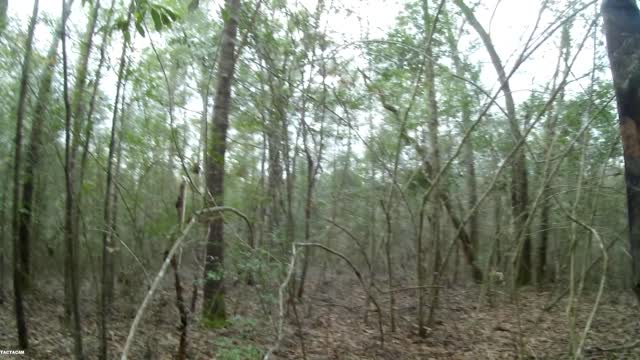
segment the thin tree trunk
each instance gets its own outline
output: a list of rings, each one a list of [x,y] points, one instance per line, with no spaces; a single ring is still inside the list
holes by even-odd
[[[522,249],[514,255],[513,264],[518,267],[513,270],[518,272],[514,279],[517,285],[528,285],[531,281],[531,237],[526,226],[528,215],[528,181],[527,176],[525,146],[519,146],[512,162],[512,172],[511,201],[515,226],[516,239],[523,239]],[[472,11],[463,0],[454,0],[471,26],[475,29],[488,52],[501,84],[501,89],[504,95],[506,108],[514,145],[520,143],[523,139],[509,82],[502,62],[494,46],[490,36],[479,22]]]
[[[67,10],[62,16],[58,25],[53,39],[47,54],[47,65],[42,74],[39,86],[37,101],[35,106],[34,117],[30,133],[30,143],[26,153],[25,169],[22,187],[22,206],[23,210],[20,215],[20,227],[19,232],[21,248],[21,260],[24,265],[26,286],[28,287],[31,279],[31,261],[32,233],[36,233],[37,222],[33,222],[35,184],[37,175],[36,174],[39,167],[43,141],[42,137],[45,132],[48,106],[50,101],[50,97],[57,55],[57,51],[62,32],[62,28],[65,24],[71,11]],[[74,0],[70,0],[68,10]]]
[[[116,263],[120,250],[120,244],[118,240],[113,240],[119,238],[117,225],[118,223],[118,192],[115,188],[117,182],[120,176],[120,172],[122,159],[122,141],[124,129],[124,124],[125,116],[128,112],[126,106],[126,85],[128,78],[126,74],[123,85],[123,92],[121,104],[120,123],[116,140],[116,145],[117,149],[116,160],[112,170],[113,174],[111,182],[113,187],[111,194],[112,197],[110,201],[111,210],[110,223],[106,224],[107,228],[107,234],[110,238],[109,242],[111,243],[109,261],[107,264],[107,270],[105,275],[106,283],[106,301],[111,307],[115,294],[115,283]]]
[[[388,282],[389,292],[389,308],[390,316],[391,332],[396,332],[395,311],[395,298],[393,280],[393,268],[391,260],[391,251],[392,229],[391,214],[389,210],[385,207],[384,201],[380,201],[382,208],[385,215],[386,223],[385,250]]]
[[[22,131],[23,131],[27,97],[27,91],[29,80],[31,73],[31,62],[33,50],[33,39],[38,16],[39,4],[39,0],[35,0],[32,15],[30,20],[25,48],[17,107],[14,164],[13,195],[13,218],[12,225],[13,247],[13,279],[15,306],[16,321],[19,347],[22,349],[28,349],[28,333],[24,310],[23,293],[26,275],[22,258],[19,232],[20,222],[20,211],[22,204],[20,185],[22,158]]]
[[[77,261],[78,255],[73,243],[74,237],[73,215],[74,203],[74,161],[71,155],[72,137],[72,113],[68,90],[68,67],[66,33],[66,25],[63,23],[61,36],[62,40],[63,80],[63,93],[65,109],[65,180],[66,190],[65,213],[65,225],[64,225],[66,245],[66,258],[70,272],[71,298],[71,302],[73,318],[73,326],[74,350],[76,359],[83,359],[82,331],[81,324],[79,304],[79,288],[80,288],[77,265]],[[63,18],[67,10],[67,4],[63,1]]]
[[[125,78],[125,72],[127,63],[126,58],[127,49],[129,45],[129,37],[125,37],[121,52],[118,73],[118,77],[111,124],[111,131],[107,163],[106,186],[103,210],[103,223],[105,227],[102,242],[102,271],[100,305],[99,318],[99,327],[100,347],[98,357],[102,360],[108,359],[108,345],[107,336],[108,322],[111,311],[111,281],[112,277],[109,274],[112,269],[113,233],[113,229],[111,229],[113,213],[112,201],[114,196],[114,165],[117,149],[118,110],[123,90]],[[129,24],[132,18],[133,9],[135,2],[132,0],[129,6],[129,10],[126,22]]]
[[[86,82],[89,58],[93,47],[93,38],[100,9],[100,1],[96,0],[92,5],[91,13],[83,41],[81,45],[80,55],[77,64],[76,79],[72,101],[73,133],[71,153],[71,158],[74,165],[77,161],[77,154],[81,147],[85,142],[81,135],[85,118],[86,107],[85,102]],[[74,227],[73,236],[73,243],[76,253],[79,253],[80,236],[82,187],[84,178],[84,166],[86,166],[86,162],[81,162],[76,174],[74,176],[77,182],[74,190],[75,196],[75,202],[73,205],[73,223]],[[107,24],[109,24],[112,12],[110,12]]]
[[[227,131],[229,124],[229,114],[231,106],[232,86],[234,75],[236,59],[235,49],[238,20],[241,5],[239,0],[226,0],[225,10],[227,14],[225,18],[217,78],[217,85],[209,146],[206,160],[207,164],[206,175],[207,189],[212,199],[208,199],[207,203],[215,202],[215,206],[224,206],[224,171]],[[212,327],[222,326],[226,322],[224,278],[224,219],[219,215],[210,222],[206,250],[206,260],[204,272],[203,315],[206,325]]]
[[[551,230],[551,222],[550,218],[551,208],[553,179],[549,179],[544,185],[542,198],[543,200],[541,212],[540,231],[540,242],[538,252],[537,281],[539,285],[542,285],[545,275],[549,237]],[[565,90],[560,90],[555,110],[549,113],[545,127],[544,140],[545,152],[545,156],[548,160],[553,156],[552,152],[556,137],[556,128],[560,113],[563,107],[565,94]],[[567,76],[568,66],[570,59],[570,24],[564,26],[562,31],[560,48],[556,70],[554,75],[553,88],[557,85],[557,78],[560,74],[561,68],[564,68],[563,78]],[[576,224],[572,223],[571,228],[573,233],[576,228]],[[546,178],[547,174],[543,174],[542,179]]]
[[[321,66],[322,82],[323,90],[320,104],[318,104],[321,108],[319,121],[313,121],[320,124],[319,144],[317,144],[310,130],[305,118],[306,114],[306,105],[307,97],[303,95],[301,122],[304,151],[307,161],[307,184],[305,204],[304,237],[304,242],[309,242],[311,235],[311,222],[313,202],[313,196],[316,179],[322,158],[323,147],[324,125],[326,113],[326,108],[325,103],[327,94],[326,77],[326,65],[323,59]],[[311,249],[307,247],[304,252],[303,267],[297,295],[297,299],[301,300],[303,296],[305,283],[310,260]],[[321,0],[318,4],[315,17],[315,27],[319,28],[319,19],[322,11],[323,1]],[[314,147],[318,146],[315,163],[309,142],[309,135],[313,141]],[[308,92],[311,86],[315,67],[311,66],[310,74],[306,92]],[[315,56],[315,47],[311,50]],[[304,72],[302,77],[304,82]]]
[[[425,51],[426,62],[425,71],[425,83],[428,108],[427,114],[428,114],[427,124],[429,136],[431,165],[433,173],[438,174],[440,170],[439,119],[439,114],[438,103],[436,98],[435,77],[435,69],[436,61],[434,58],[433,45],[433,41],[427,41],[427,45]],[[440,230],[441,223],[440,219],[441,209],[439,201],[435,201],[432,210],[431,217],[432,239],[432,249],[434,258],[432,272],[432,285],[436,285],[438,281],[440,271],[444,271],[441,267],[442,260],[440,250]],[[427,322],[427,326],[431,327],[435,319],[435,312],[438,306],[439,300],[439,291],[438,287],[434,287],[431,291],[431,304],[429,311]],[[429,11],[429,0],[423,0],[423,21],[425,35],[432,26],[434,20]],[[440,199],[441,193],[445,194],[445,189],[436,183],[432,193],[434,199]],[[419,331],[419,335],[422,337],[426,336],[426,328],[420,324]]]
[[[77,228],[79,231],[79,224],[81,220],[81,216],[80,208],[82,205],[82,188],[84,181],[89,151],[89,147],[93,133],[93,117],[100,81],[102,77],[102,71],[106,56],[107,40],[110,33],[106,28],[103,33],[100,49],[100,57],[97,70],[94,77],[94,81],[88,108],[87,115],[86,124],[82,141],[80,166],[78,172],[78,179],[77,177],[78,188],[76,200],[76,213],[74,214]],[[108,18],[106,24],[110,25],[113,16],[113,10],[116,0],[112,0]],[[80,242],[76,237],[76,245]]]
[[[467,203],[469,208],[473,208],[478,199],[477,190],[477,184],[475,164],[475,156],[473,138],[471,137],[464,143],[463,152],[463,161],[467,172],[465,178],[467,196]],[[459,105],[461,110],[463,130],[466,131],[472,126],[471,114],[472,98],[473,94],[467,87],[465,82],[461,82],[461,90],[459,96]],[[456,75],[460,78],[464,78],[468,75],[464,64],[460,56],[456,37],[449,26],[447,33],[447,38],[451,52]],[[471,243],[475,252],[479,251],[479,235],[478,214],[474,212],[469,219],[468,225],[468,230]]]

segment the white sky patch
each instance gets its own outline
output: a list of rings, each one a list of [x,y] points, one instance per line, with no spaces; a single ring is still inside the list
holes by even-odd
[[[380,39],[391,30],[408,1],[402,0],[325,0],[325,8],[336,8],[340,11],[331,10],[323,14],[321,26],[341,45],[367,38]],[[479,21],[489,33],[507,71],[511,69],[535,23],[542,4],[542,0],[482,0],[474,10]],[[557,62],[560,31],[557,31],[532,57],[521,66],[511,79],[511,86],[517,103],[526,100],[534,88],[540,88],[551,81]],[[460,40],[462,53],[470,53],[463,48],[468,48],[474,43],[478,45],[469,58],[482,66],[481,82],[484,88],[495,92],[499,86],[496,73],[485,49],[474,30],[467,24],[469,35]],[[25,29],[32,12],[33,0],[11,0],[9,4],[9,16],[19,19],[21,26]],[[71,29],[69,33],[78,36],[83,33],[87,18],[87,9],[81,9],[81,0],[75,0],[69,23]],[[589,40],[574,69],[574,76],[580,76],[591,69],[593,48]],[[61,13],[62,0],[40,0],[40,18],[46,17],[57,19]],[[50,27],[40,23],[36,33],[36,46],[41,49],[47,49],[53,32]],[[593,14],[593,9],[584,11],[587,21],[577,20],[573,32],[573,48],[582,39],[589,16]],[[140,51],[149,46],[148,37],[152,36],[157,46],[161,42],[161,35],[151,32],[144,40],[135,34],[134,51]],[[340,57],[354,57],[357,65],[366,60],[361,55],[361,51],[352,45],[340,49]],[[103,89],[115,92],[116,66],[105,74]],[[109,63],[115,64],[120,54],[122,43],[116,40],[112,43]],[[297,0],[298,4],[307,8],[312,14],[315,10],[318,0]],[[202,106],[199,97],[194,97],[187,105],[189,109],[200,110]],[[552,13],[547,9],[537,34],[552,20]],[[575,91],[588,87],[589,78],[571,86]],[[222,4],[221,0],[209,1],[208,8],[218,9]],[[70,47],[70,55],[77,55],[77,50]],[[437,6],[439,0],[431,0],[433,7]],[[362,136],[366,137],[368,129],[363,129]],[[453,10],[452,4],[447,2],[446,6]],[[498,100],[501,104],[504,100],[499,96]],[[384,114],[375,114],[376,119]]]
[[[323,26],[330,33],[346,42],[356,41],[368,37],[373,39],[383,37],[394,25],[397,17],[402,11],[407,1],[397,0],[325,0],[325,6],[335,6],[341,11],[332,11],[323,16]],[[524,43],[535,23],[541,4],[541,0],[484,0],[474,9],[477,17],[491,36],[495,46],[508,70],[520,52]],[[558,33],[544,46],[512,77],[512,88],[517,99],[521,101],[526,98],[534,83],[540,85],[551,79],[557,59]],[[483,46],[479,46],[472,58],[483,66],[482,79],[485,86],[494,87],[497,82],[497,77]],[[25,28],[32,11],[33,0],[9,1],[9,15],[18,18]],[[62,0],[40,0],[40,14],[55,18],[60,17]],[[75,0],[70,21],[71,26],[85,26],[87,14],[80,6],[81,0]],[[41,23],[37,30],[37,46],[46,48],[51,36],[51,29]],[[312,12],[316,9],[317,0],[298,0],[300,4]],[[590,56],[586,56],[578,62],[578,70],[586,71],[590,66]],[[479,39],[474,30],[467,26],[471,36],[466,42]],[[347,56],[358,53],[345,48]],[[213,1],[213,7],[220,1]],[[432,0],[434,7],[438,1]]]

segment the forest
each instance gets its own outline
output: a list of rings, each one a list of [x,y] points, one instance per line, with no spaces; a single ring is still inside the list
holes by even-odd
[[[640,359],[640,11],[635,0],[0,0],[0,191],[0,358],[65,359],[354,359]]]

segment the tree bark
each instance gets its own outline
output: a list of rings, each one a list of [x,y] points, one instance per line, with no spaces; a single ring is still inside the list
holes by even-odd
[[[39,0],[35,0],[31,19],[29,25],[23,62],[16,117],[15,151],[14,155],[13,212],[12,230],[13,242],[13,277],[15,308],[19,347],[22,349],[28,349],[28,331],[25,316],[23,296],[23,290],[25,283],[25,266],[22,262],[21,246],[19,233],[20,221],[20,213],[22,204],[20,183],[22,159],[22,133],[24,125],[24,121],[27,102],[27,91],[29,80],[31,73],[31,62],[33,51],[33,39],[38,16],[39,4]]]
[[[432,171],[436,174],[440,172],[439,118],[439,107],[436,96],[435,71],[436,59],[434,58],[433,45],[433,41],[427,41],[427,45],[425,51],[426,62],[425,73],[425,83],[428,109],[427,112],[427,123]],[[432,285],[436,285],[439,277],[439,271],[443,271],[441,267],[442,260],[440,250],[441,205],[439,199],[442,194],[446,194],[444,187],[436,183],[432,195],[435,200],[432,205],[431,216],[433,262],[432,273]],[[431,327],[435,319],[435,312],[438,306],[439,300],[439,289],[435,286],[431,292],[431,303],[427,320],[427,326]],[[423,20],[425,36],[434,36],[434,34],[429,34],[429,29],[433,28],[434,17],[429,14],[429,0],[423,0]],[[419,326],[419,335],[423,337],[427,335],[425,326]]]
[[[320,123],[319,145],[315,138],[311,129],[306,121],[306,111],[307,97],[303,95],[302,106],[301,122],[303,145],[303,150],[305,154],[307,162],[307,183],[304,214],[304,241],[309,243],[311,236],[311,222],[313,206],[313,197],[316,183],[316,179],[322,158],[324,134],[324,125],[326,114],[325,104],[327,95],[326,76],[326,62],[322,60],[320,71],[322,75],[322,93],[321,104],[317,105],[321,107],[319,119],[315,119],[314,123]],[[311,254],[310,248],[305,248],[300,282],[297,294],[297,298],[301,300],[303,296],[305,283],[309,265]],[[317,7],[315,17],[315,29],[320,27],[319,21],[323,8],[323,1],[319,1]],[[308,93],[312,84],[315,67],[312,65],[310,70],[309,80],[306,88],[302,90]],[[313,139],[313,147],[316,151],[315,158],[309,143]],[[316,49],[314,42],[312,52],[315,58]],[[304,70],[302,73],[302,80],[304,83]]]
[[[224,188],[226,141],[231,104],[232,88],[236,59],[235,51],[238,22],[240,11],[240,0],[226,0],[225,10],[227,14],[224,21],[223,36],[217,76],[217,84],[210,138],[206,162],[207,167],[206,172],[207,189],[211,198],[206,200],[210,203],[215,201],[215,206],[224,206]],[[206,259],[204,272],[203,315],[206,326],[217,327],[224,325],[226,318],[224,293],[224,220],[221,216],[217,216],[210,222],[206,250]]]
[[[24,266],[26,286],[28,287],[31,279],[31,243],[32,233],[35,233],[37,224],[32,222],[34,207],[34,199],[36,175],[39,166],[41,153],[43,142],[42,136],[45,131],[45,122],[50,98],[59,42],[61,38],[62,28],[66,24],[70,11],[71,0],[58,25],[53,39],[47,54],[47,65],[42,74],[39,86],[37,101],[35,106],[34,117],[30,133],[30,143],[26,153],[25,169],[22,187],[22,206],[23,210],[20,215],[20,227],[19,232],[21,248],[21,260]]]
[[[617,103],[620,133],[622,141],[625,167],[625,175],[629,229],[629,237],[632,260],[632,288],[640,302],[640,153],[640,65],[638,61],[640,54],[640,12],[635,0],[604,0],[602,4],[602,10],[608,55],[610,64]]]
[[[71,299],[71,303],[73,318],[73,323],[72,332],[74,340],[74,351],[76,359],[83,359],[82,331],[81,324],[79,304],[79,291],[80,285],[78,279],[77,259],[78,255],[73,243],[74,239],[73,213],[74,207],[74,173],[75,163],[71,156],[72,136],[72,113],[68,90],[68,67],[66,33],[66,26],[64,22],[61,28],[63,71],[63,93],[65,113],[65,184],[66,190],[65,205],[64,228],[66,248],[65,257],[70,273]],[[68,4],[63,0],[62,4],[63,10],[63,19],[68,11]]]

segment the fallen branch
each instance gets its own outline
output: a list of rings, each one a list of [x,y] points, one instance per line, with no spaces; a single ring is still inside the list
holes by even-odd
[[[198,211],[194,215],[183,229],[180,235],[175,241],[167,254],[161,267],[138,310],[130,328],[121,356],[121,360],[126,360],[132,344],[137,329],[144,313],[160,283],[177,250],[179,249],[190,230],[196,222],[207,222],[210,220],[204,216],[220,212],[228,211],[232,212],[245,220],[249,228],[249,244],[253,245],[253,229],[247,216],[233,208],[222,206],[207,208]]]
[[[195,223],[195,216],[185,227],[181,235],[174,243],[167,255],[161,267],[138,310],[131,326],[129,332],[121,357],[121,360],[126,360],[132,344],[136,332],[145,310],[158,287],[174,255],[186,237],[186,236]]]

